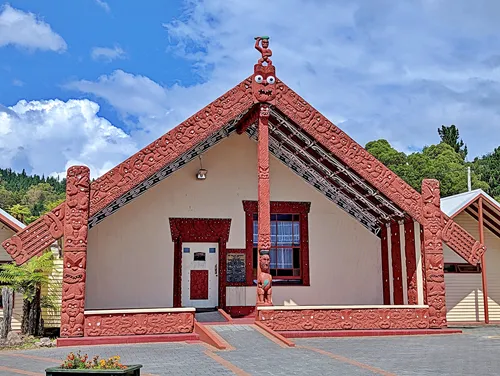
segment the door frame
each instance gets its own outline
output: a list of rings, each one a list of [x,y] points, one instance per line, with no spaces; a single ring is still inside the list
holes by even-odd
[[[182,242],[188,242],[193,243],[197,242],[210,243],[218,243],[219,247],[219,260],[218,264],[219,272],[219,281],[218,308],[226,309],[226,257],[227,251],[226,247],[228,240],[231,223],[231,219],[211,218],[169,218],[171,234],[174,245],[173,301],[173,307],[182,307]]]

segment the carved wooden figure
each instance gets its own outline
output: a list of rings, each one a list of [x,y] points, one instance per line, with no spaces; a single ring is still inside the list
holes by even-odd
[[[69,168],[67,173],[65,218],[64,227],[63,282],[61,318],[61,337],[73,337],[84,336],[84,312],[86,269],[86,259],[89,211],[90,179],[89,168],[82,166],[74,166]]]
[[[265,250],[261,250],[259,259],[260,271],[258,275],[257,282],[257,294],[258,298],[257,305],[272,305],[272,277],[270,273],[270,260],[269,251]]]

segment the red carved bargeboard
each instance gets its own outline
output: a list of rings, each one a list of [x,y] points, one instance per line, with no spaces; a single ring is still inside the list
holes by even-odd
[[[3,242],[2,245],[7,251],[15,262],[19,265],[27,261],[38,254],[53,243],[57,239],[63,235],[63,226],[65,210],[65,203],[62,203],[51,211],[39,218],[21,231]]]
[[[113,336],[136,335],[152,335],[167,334],[192,333],[194,326],[194,312],[162,312],[160,313],[119,313],[96,315],[89,315],[85,317],[85,336]]]
[[[276,310],[259,310],[258,317],[260,321],[271,329],[277,331],[315,331],[338,330],[387,329],[424,329],[429,328],[428,308],[408,308],[344,309],[318,309],[310,310],[306,309],[288,310],[280,310],[276,306]]]

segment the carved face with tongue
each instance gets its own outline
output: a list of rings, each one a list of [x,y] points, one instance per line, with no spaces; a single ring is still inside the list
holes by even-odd
[[[276,95],[276,83],[275,68],[273,65],[269,65],[265,66],[257,63],[254,67],[254,73],[252,83],[252,89],[254,97],[257,102],[264,102],[271,103],[275,99]]]

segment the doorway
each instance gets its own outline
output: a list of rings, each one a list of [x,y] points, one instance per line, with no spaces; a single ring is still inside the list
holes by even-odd
[[[200,243],[182,243],[182,306],[187,307],[204,308],[208,308],[212,309],[218,307],[219,273],[219,243]]]

